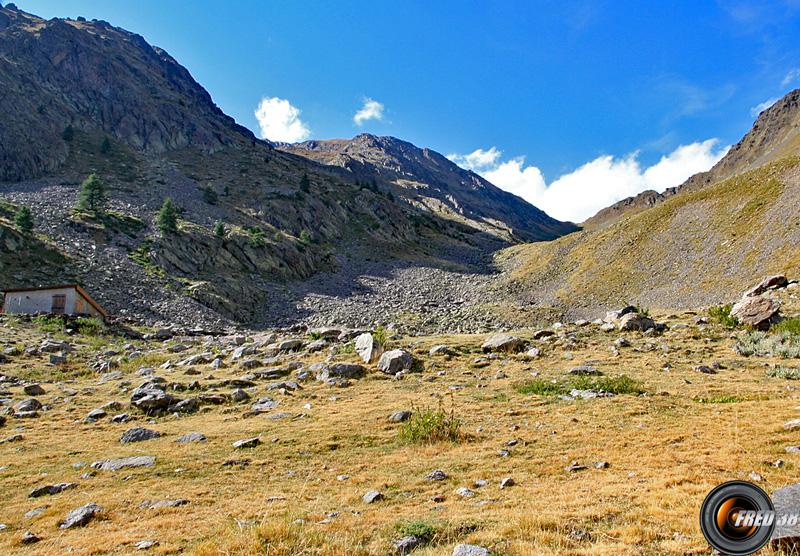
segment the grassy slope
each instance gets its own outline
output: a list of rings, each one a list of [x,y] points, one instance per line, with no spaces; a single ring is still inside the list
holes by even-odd
[[[524,299],[527,292],[547,292],[533,301],[545,305],[575,305],[590,307],[636,301],[665,308],[698,305],[724,299],[731,300],[762,274],[780,272],[796,275],[800,267],[800,212],[796,209],[800,190],[797,167],[800,157],[789,157],[695,192],[680,194],[653,208],[627,218],[604,230],[579,232],[549,243],[539,243],[513,247],[500,254],[500,260],[516,266],[508,279]]]

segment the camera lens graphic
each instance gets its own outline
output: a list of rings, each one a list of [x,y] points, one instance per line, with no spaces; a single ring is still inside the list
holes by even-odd
[[[743,481],[731,481],[718,486],[708,494],[701,508],[700,523],[703,534],[711,546],[724,554],[731,556],[745,556],[756,552],[768,542],[774,529],[774,508],[769,495],[756,485]]]

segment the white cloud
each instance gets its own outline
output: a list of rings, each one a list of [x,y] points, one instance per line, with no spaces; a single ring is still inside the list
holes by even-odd
[[[356,113],[353,118],[354,123],[359,126],[362,126],[366,121],[371,120],[382,121],[383,119],[385,106],[381,103],[371,98],[364,98],[363,105]]]
[[[759,115],[763,111],[767,109],[777,102],[781,98],[777,97],[773,97],[768,99],[765,101],[757,105],[750,108],[750,114],[754,117]]]
[[[693,174],[710,169],[727,151],[729,147],[719,147],[717,138],[680,146],[651,166],[643,168],[638,159],[638,151],[618,159],[610,155],[601,156],[560,177],[548,185],[537,166],[525,165],[525,157],[517,157],[504,161],[500,160],[502,153],[494,147],[487,150],[479,149],[467,155],[448,155],[451,160],[478,173],[497,186],[521,197],[558,219],[581,222],[595,214],[599,210],[625,198],[649,189],[663,192],[666,188],[679,185]]]
[[[309,127],[300,118],[301,111],[287,100],[276,97],[269,98],[265,97],[260,102],[255,111],[255,116],[258,121],[262,138],[274,141],[287,142],[298,142],[308,139],[311,134]]]
[[[795,68],[788,71],[781,84],[785,87],[794,82],[800,79],[800,68]]]

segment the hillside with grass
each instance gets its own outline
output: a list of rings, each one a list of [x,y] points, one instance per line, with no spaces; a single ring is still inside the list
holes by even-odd
[[[702,187],[700,174],[671,195],[649,201],[643,206],[632,205],[623,216],[548,243],[515,246],[499,254],[496,260],[507,270],[502,283],[512,294],[523,316],[549,308],[587,316],[600,314],[604,307],[632,303],[667,309],[684,308],[735,301],[755,277],[775,273],[796,274],[800,269],[800,154],[798,147],[800,106],[797,101],[800,91],[794,91],[761,115],[755,127],[707,176],[735,174]]]

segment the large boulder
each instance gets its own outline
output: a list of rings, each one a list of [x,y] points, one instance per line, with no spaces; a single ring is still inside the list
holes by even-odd
[[[364,362],[369,364],[376,363],[383,353],[383,346],[375,339],[371,333],[363,333],[356,338],[355,343],[355,350]]]
[[[767,330],[772,323],[776,322],[779,317],[780,304],[776,301],[767,297],[761,296],[756,296],[752,297],[744,297],[731,308],[731,316],[735,317],[740,323],[750,326],[760,330]]]
[[[769,290],[777,289],[787,287],[790,281],[783,275],[774,275],[766,278],[758,284],[746,292],[745,292],[744,297],[754,297],[762,294]]]
[[[498,333],[488,338],[481,347],[484,352],[497,352],[499,351],[513,353],[521,350],[524,346],[524,342],[520,338],[504,333]]]
[[[181,400],[164,391],[161,384],[151,383],[146,383],[132,391],[131,404],[136,407],[148,413],[161,411],[165,411],[171,406],[181,401]]]
[[[637,312],[637,307],[629,305],[621,309],[613,310],[607,312],[605,318],[602,320],[607,323],[615,323],[625,315]]]
[[[639,313],[633,312],[631,313],[627,313],[618,319],[617,324],[617,328],[622,331],[637,331],[644,332],[656,326],[653,319]]]
[[[364,366],[358,364],[340,363],[333,364],[324,366],[317,375],[316,379],[323,382],[333,378],[357,379],[361,378],[366,374],[367,370]]]
[[[384,353],[380,358],[377,365],[380,370],[387,374],[394,375],[402,371],[408,371],[413,367],[414,361],[413,356],[405,350],[400,349],[396,349]]]
[[[98,513],[102,511],[101,507],[95,503],[89,503],[69,512],[62,523],[60,524],[60,528],[65,529],[75,527],[84,526],[90,522]]]

